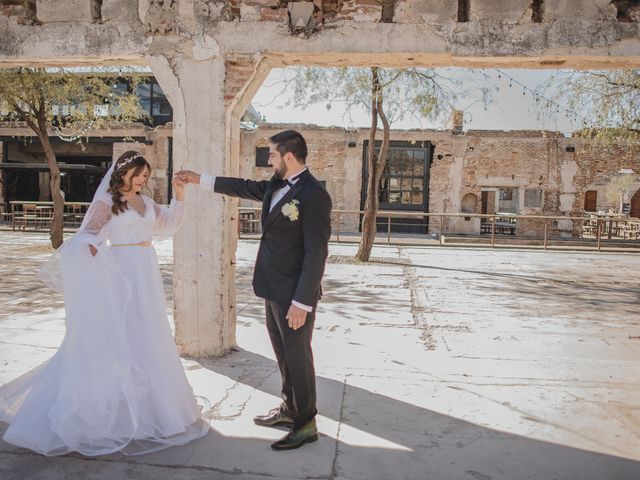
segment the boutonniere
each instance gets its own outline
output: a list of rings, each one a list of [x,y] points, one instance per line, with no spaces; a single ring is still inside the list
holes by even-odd
[[[299,208],[298,210],[299,201],[295,199],[282,206],[282,212],[291,222],[296,221],[299,217]]]

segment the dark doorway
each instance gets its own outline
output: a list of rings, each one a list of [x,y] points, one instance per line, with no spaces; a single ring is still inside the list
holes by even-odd
[[[60,187],[66,202],[89,202],[93,197],[94,192],[112,160],[113,143],[123,141],[122,137],[89,137],[82,144],[65,142],[52,135],[49,139],[56,154],[56,159],[61,172],[61,182]],[[49,185],[49,170],[41,144],[35,137],[0,137],[4,150],[3,159],[0,163],[0,169],[4,170],[5,182],[3,193],[6,202],[15,201],[51,201]],[[135,137],[139,141],[143,139]]]
[[[40,194],[39,181],[39,173],[36,171],[5,170],[3,197],[8,202],[13,200],[26,201],[38,200]]]
[[[65,201],[86,202],[90,202],[102,178],[108,167],[111,158],[107,157],[90,157],[88,156],[80,158],[72,156],[60,156],[56,158],[61,168],[61,189],[64,193]],[[76,170],[66,169],[64,165],[84,165],[98,167],[100,170]]]
[[[407,141],[391,141],[386,164],[379,186],[379,194],[380,210],[395,211],[428,212],[429,182],[429,169],[431,162],[433,147],[430,141],[411,142]],[[428,218],[391,218],[391,231],[401,233],[428,233]],[[363,182],[361,198],[361,209],[364,209],[367,191],[368,168],[367,155],[369,142],[365,141],[363,147]],[[377,221],[377,227],[379,232],[386,232],[388,228],[388,217],[378,216]],[[376,147],[380,148],[381,142],[376,141]]]

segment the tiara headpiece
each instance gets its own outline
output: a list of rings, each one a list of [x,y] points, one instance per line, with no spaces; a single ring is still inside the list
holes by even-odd
[[[138,152],[134,155],[121,162],[117,167],[117,171],[118,170],[123,168],[133,161],[139,158],[143,158],[142,154]]]

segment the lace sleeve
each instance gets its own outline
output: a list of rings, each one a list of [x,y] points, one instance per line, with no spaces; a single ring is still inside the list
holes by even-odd
[[[80,231],[86,233],[96,236],[100,242],[104,239],[100,239],[100,234],[103,228],[112,218],[112,213],[110,205],[103,201],[96,201],[87,212],[86,216],[87,216]]]
[[[183,218],[185,209],[184,202],[173,199],[168,207],[158,205],[152,201],[152,205],[154,209],[156,219],[154,229],[154,234],[167,235],[172,235],[177,231]]]

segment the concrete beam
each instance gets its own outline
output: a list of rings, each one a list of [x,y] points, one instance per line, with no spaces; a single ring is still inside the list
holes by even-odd
[[[367,66],[372,64],[389,67],[415,65],[430,66],[550,68],[627,68],[640,66],[640,26],[636,23],[622,23],[615,20],[571,20],[548,23],[509,24],[486,20],[463,23],[450,22],[436,25],[418,24],[382,24],[356,23],[322,31],[307,39],[291,36],[281,24],[273,22],[220,22],[209,34],[148,36],[140,23],[120,23],[108,22],[104,24],[52,23],[40,26],[11,25],[8,19],[0,17],[0,66],[33,65],[142,64],[144,55],[180,51],[190,54],[208,42],[216,46],[221,54],[235,53],[265,56],[288,64],[337,65]]]
[[[277,25],[262,23],[259,28],[247,23],[220,23],[215,37],[224,52],[260,53],[274,61],[286,65],[366,66],[375,65],[390,67],[423,66],[453,66],[474,68],[507,67],[518,68],[627,68],[640,66],[640,29],[638,24],[616,22],[586,22],[575,21],[550,24],[507,25],[496,22],[451,23],[437,27],[413,24],[356,24],[322,32],[308,39],[285,36]],[[245,41],[249,36],[254,40],[249,43]]]
[[[80,66],[103,65],[144,65],[144,55],[148,53],[152,39],[145,36],[136,23],[118,23],[100,24],[65,22],[58,22],[35,26],[11,24],[10,19],[0,16],[0,67],[23,66]]]

